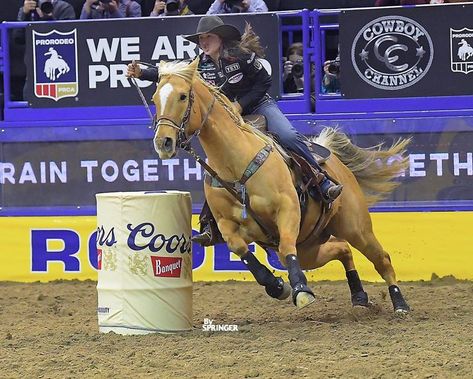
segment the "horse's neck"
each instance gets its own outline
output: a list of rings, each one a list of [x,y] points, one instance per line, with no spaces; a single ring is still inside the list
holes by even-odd
[[[247,166],[261,147],[264,144],[252,134],[241,129],[219,101],[216,100],[205,124],[201,130],[199,137],[202,146],[207,156],[210,166],[225,180],[232,181],[239,180]],[[199,100],[201,116],[205,117],[211,103],[213,96],[207,88],[201,83],[197,87],[197,96]]]

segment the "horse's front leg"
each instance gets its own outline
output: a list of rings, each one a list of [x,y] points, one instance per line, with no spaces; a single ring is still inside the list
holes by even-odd
[[[275,277],[273,273],[264,265],[259,262],[255,255],[248,250],[248,245],[241,235],[238,233],[239,225],[229,220],[219,220],[218,227],[230,250],[239,256],[241,260],[253,275],[258,283],[259,284],[265,287],[266,293],[273,298],[283,300],[290,296],[291,290],[290,286],[280,277]]]
[[[277,222],[280,240],[278,254],[280,262],[286,265],[288,271],[289,279],[292,289],[293,302],[298,308],[302,308],[310,304],[315,301],[315,297],[312,291],[307,285],[307,280],[300,266],[299,260],[297,256],[296,243],[299,232],[300,222],[300,212],[296,196],[296,201],[291,201],[290,197],[282,198],[280,209],[278,215]]]

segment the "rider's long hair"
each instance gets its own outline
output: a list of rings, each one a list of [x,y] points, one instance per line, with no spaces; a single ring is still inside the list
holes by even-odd
[[[242,54],[248,54],[255,53],[258,57],[263,58],[265,55],[263,46],[261,45],[260,38],[253,30],[250,24],[246,22],[245,30],[241,37],[241,41],[229,41],[225,42],[224,47],[224,57],[236,57]]]

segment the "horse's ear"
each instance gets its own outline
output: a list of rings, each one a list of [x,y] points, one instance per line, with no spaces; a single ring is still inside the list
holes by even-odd
[[[189,68],[194,71],[194,73],[196,72],[199,64],[200,58],[201,57],[199,57],[195,58],[189,65]]]

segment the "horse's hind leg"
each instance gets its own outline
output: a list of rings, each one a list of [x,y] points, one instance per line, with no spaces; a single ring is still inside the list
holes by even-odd
[[[381,245],[374,235],[370,229],[370,231],[356,237],[349,239],[350,243],[361,252],[373,263],[376,270],[386,282],[389,287],[389,291],[391,299],[395,312],[400,313],[407,313],[410,309],[401,292],[397,284],[396,278],[389,254],[385,251],[383,249]]]
[[[326,244],[322,245],[319,251],[319,255],[322,260],[324,260],[324,255],[328,255],[326,259],[337,259],[342,263],[345,269],[347,280],[351,295],[351,301],[353,306],[368,306],[369,304],[368,295],[364,290],[354,263],[352,252],[347,242],[343,240],[338,240],[332,237]],[[325,265],[328,261],[328,260],[322,264]]]
[[[317,248],[317,252],[310,249],[300,256],[302,268],[314,269],[319,268],[325,265],[330,261],[337,260],[341,262],[345,268],[347,280],[351,296],[351,301],[353,306],[368,306],[369,304],[368,296],[363,287],[355,266],[351,249],[346,241],[331,237],[329,241]]]
[[[241,260],[253,275],[258,283],[259,284],[265,287],[266,293],[270,296],[277,299],[283,300],[290,296],[291,291],[290,286],[280,277],[275,277],[273,273],[264,265],[260,263],[254,254],[248,251],[248,245],[242,237],[236,232],[237,228],[236,224],[226,221],[219,221],[219,228],[230,250],[239,256]]]

